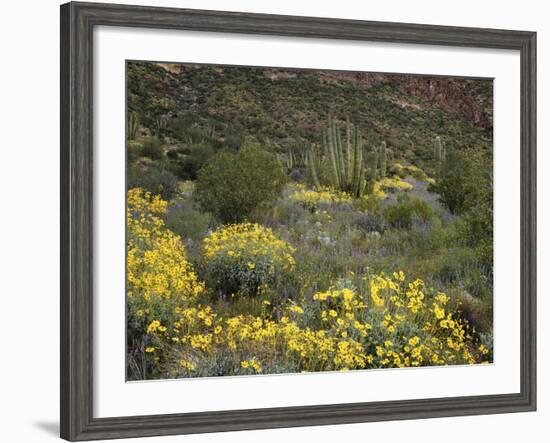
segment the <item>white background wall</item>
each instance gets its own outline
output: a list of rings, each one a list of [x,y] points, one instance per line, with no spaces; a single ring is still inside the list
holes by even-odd
[[[58,433],[58,360],[59,227],[58,223],[59,165],[59,3],[53,0],[5,2],[2,8],[0,50],[2,64],[0,70],[0,406],[0,440],[8,442],[32,442],[55,441]],[[535,413],[393,422],[174,437],[154,438],[145,441],[219,442],[338,441],[352,440],[365,441],[449,442],[482,441],[514,442],[525,438],[531,441],[544,441],[543,433],[550,418],[550,391],[546,376],[550,362],[549,329],[542,319],[550,314],[546,293],[550,287],[548,280],[543,281],[549,262],[550,233],[541,228],[549,223],[550,201],[546,196],[550,181],[550,153],[545,148],[550,142],[544,123],[550,120],[550,88],[547,83],[550,59],[550,15],[543,0],[485,1],[462,0],[447,3],[433,0],[370,2],[351,0],[278,0],[274,3],[249,0],[193,0],[131,1],[117,0],[123,3],[330,17],[530,30],[538,31],[539,213],[539,411]]]

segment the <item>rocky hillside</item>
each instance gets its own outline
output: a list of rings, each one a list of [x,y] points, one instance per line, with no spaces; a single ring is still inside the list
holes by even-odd
[[[143,134],[160,135],[178,148],[207,141],[213,150],[223,147],[236,148],[246,141],[260,144],[278,152],[305,150],[320,143],[321,129],[329,115],[340,121],[350,118],[363,132],[368,145],[374,146],[385,140],[395,157],[429,168],[433,157],[433,141],[438,134],[450,148],[477,147],[490,152],[492,148],[492,80],[432,77],[354,72],[166,64],[132,62],[127,65],[128,109],[136,118]]]

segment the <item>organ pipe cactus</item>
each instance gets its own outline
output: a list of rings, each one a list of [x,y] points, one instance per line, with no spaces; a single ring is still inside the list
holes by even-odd
[[[336,189],[350,194],[356,197],[362,196],[367,190],[367,185],[369,181],[371,190],[377,178],[378,158],[377,151],[369,157],[370,161],[367,165],[363,150],[363,140],[360,131],[346,119],[345,134],[345,140],[342,136],[342,132],[333,118],[329,116],[328,124],[322,131],[322,152],[328,168],[330,184]],[[318,169],[320,162],[313,151],[310,151],[307,160],[314,186],[319,187],[319,178]],[[384,149],[384,160],[386,154]]]
[[[374,190],[374,185],[378,178],[377,169],[379,157],[379,152],[373,151],[367,154],[368,173],[366,183],[367,192],[370,193]]]
[[[318,189],[321,187],[317,172],[318,164],[318,162],[314,153],[313,150],[309,150],[311,151],[308,151],[307,161],[313,182],[315,187]]]

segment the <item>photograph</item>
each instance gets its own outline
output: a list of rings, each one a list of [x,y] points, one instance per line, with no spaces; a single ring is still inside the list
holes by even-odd
[[[126,184],[126,248],[127,381],[140,380],[485,364],[493,362],[493,79],[325,70],[126,61]]]
[[[367,440],[414,443],[540,442],[550,422],[550,385],[539,380],[550,368],[549,285],[544,272],[550,265],[550,199],[543,196],[550,187],[550,148],[550,134],[542,123],[550,118],[550,88],[544,84],[550,61],[550,9],[532,0],[506,5],[493,0],[444,8],[437,1],[409,2],[196,0],[80,0],[5,2],[3,27],[2,113],[2,240],[4,364],[0,365],[0,391],[5,407],[1,441],[9,443],[89,442],[213,443],[350,442]]]

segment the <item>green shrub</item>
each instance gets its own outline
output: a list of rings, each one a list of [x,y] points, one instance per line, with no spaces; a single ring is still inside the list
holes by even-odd
[[[147,137],[143,142],[141,150],[141,155],[151,158],[153,160],[159,160],[164,156],[163,142],[159,138],[155,137]]]
[[[178,201],[175,205],[171,206],[166,217],[166,224],[169,229],[175,233],[186,239],[199,240],[206,234],[208,230],[214,226],[214,223],[210,214],[201,212],[193,208],[193,203],[189,201]]]
[[[210,158],[214,156],[215,150],[213,146],[207,142],[204,142],[195,144],[182,146],[177,149],[177,155],[169,163],[170,170],[182,180],[196,180],[198,172],[207,161]]]
[[[493,189],[492,166],[487,154],[478,150],[470,149],[462,152],[452,151],[445,165],[445,175],[430,188],[440,194],[441,202],[453,213],[463,215],[463,219],[459,229],[460,243],[475,249],[477,258],[480,264],[485,269],[490,281],[492,279],[493,257]]]
[[[279,163],[274,155],[256,148],[243,148],[236,154],[225,150],[221,151],[208,161],[199,172],[196,184],[195,198],[203,210],[213,213],[224,223],[235,223],[248,219],[256,209],[271,207],[281,193],[287,179]]]
[[[159,164],[143,165],[134,164],[128,167],[127,176],[127,185],[128,189],[136,188],[140,188],[153,194],[157,194],[161,195],[163,199],[170,200],[176,193],[178,182],[176,176]]]
[[[182,238],[197,241],[202,239],[216,224],[211,214],[197,211],[190,202],[184,202],[183,204],[179,204],[170,210],[167,215],[166,224],[171,230],[182,237]]]
[[[405,194],[399,196],[396,204],[385,207],[383,212],[385,220],[391,227],[408,229],[416,222],[428,222],[433,216],[433,209],[423,200]]]
[[[129,164],[133,163],[141,157],[142,153],[142,144],[133,140],[128,140],[127,145],[127,159]]]

